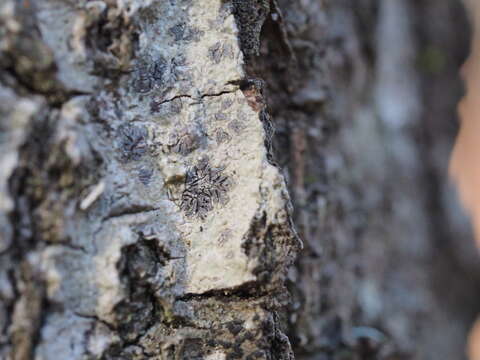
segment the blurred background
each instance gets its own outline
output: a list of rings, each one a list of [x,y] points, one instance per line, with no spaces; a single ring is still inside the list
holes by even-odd
[[[469,53],[473,34],[469,21],[474,19],[474,0],[467,11],[460,0],[434,0],[280,1],[291,45],[297,61],[296,71],[292,73],[287,63],[285,51],[272,40],[276,36],[274,26],[265,25],[262,53],[252,66],[258,74],[267,74],[270,104],[277,127],[277,155],[289,181],[295,209],[295,220],[305,246],[290,274],[290,289],[293,295],[293,303],[288,320],[290,324],[289,334],[298,359],[466,359],[468,333],[480,309],[480,261],[467,213],[460,204],[457,191],[449,176],[449,164],[460,123],[456,107],[466,91],[459,72]],[[470,209],[475,210],[478,179],[478,144],[479,125],[472,119],[480,101],[473,78],[477,77],[480,58],[473,58],[463,73],[473,93],[463,111],[469,125],[465,124],[457,144],[452,169],[456,180],[467,187],[462,193]],[[471,359],[480,359],[478,352]]]

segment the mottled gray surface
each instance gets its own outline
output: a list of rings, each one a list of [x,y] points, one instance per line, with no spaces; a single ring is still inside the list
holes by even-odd
[[[281,360],[296,359],[334,360],[381,359],[456,360],[462,357],[466,330],[478,307],[478,264],[463,217],[448,189],[445,174],[447,156],[454,131],[450,127],[460,89],[456,72],[466,49],[467,30],[459,2],[447,0],[268,0],[95,0],[4,0],[0,5],[0,347],[0,360],[133,359]],[[290,191],[295,223],[304,242],[304,251],[291,223]]]
[[[2,225],[0,288],[1,352],[7,359],[142,359],[147,357],[184,359],[291,358],[290,343],[278,328],[277,312],[282,303],[284,275],[300,243],[290,223],[288,194],[280,171],[269,162],[264,129],[259,113],[265,110],[248,100],[240,88],[245,72],[232,5],[218,0],[199,2],[81,1],[42,0],[34,3],[25,1],[2,4],[2,24],[8,33],[2,44],[2,114],[7,135],[2,141],[1,216]],[[39,49],[26,53],[24,47],[31,43]],[[36,59],[48,55],[43,64]]]

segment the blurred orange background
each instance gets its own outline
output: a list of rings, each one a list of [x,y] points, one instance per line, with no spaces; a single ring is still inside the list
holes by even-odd
[[[458,109],[461,123],[460,130],[453,151],[450,164],[450,173],[456,184],[463,204],[470,214],[476,237],[477,245],[480,249],[480,0],[465,0],[473,27],[473,36],[470,55],[462,69],[461,74],[464,81],[466,94],[460,103]],[[480,360],[480,319],[478,319],[471,331],[467,349],[470,360]]]

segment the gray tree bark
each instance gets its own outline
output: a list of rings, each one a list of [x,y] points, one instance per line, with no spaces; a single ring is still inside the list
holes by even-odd
[[[479,271],[465,217],[461,214],[446,180],[447,157],[456,131],[451,125],[461,88],[456,72],[468,49],[468,25],[459,1],[360,0],[325,1],[252,0],[97,0],[3,0],[0,11],[0,360],[113,359],[294,359],[356,359],[439,359],[462,359],[467,330],[478,309]]]

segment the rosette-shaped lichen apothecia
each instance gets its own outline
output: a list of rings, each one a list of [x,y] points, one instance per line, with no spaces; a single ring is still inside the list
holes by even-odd
[[[181,208],[185,211],[188,216],[197,216],[201,218],[205,218],[209,211],[213,210],[213,206],[217,203],[225,203],[228,199],[227,192],[231,185],[231,180],[223,172],[224,168],[212,168],[209,163],[207,158],[200,160],[199,164],[188,170],[186,175],[185,188],[182,194],[182,199]]]

